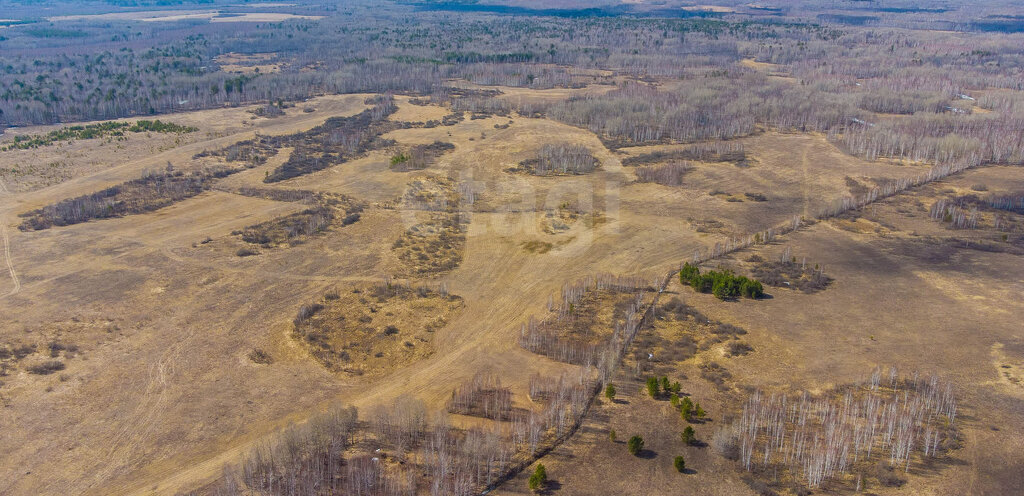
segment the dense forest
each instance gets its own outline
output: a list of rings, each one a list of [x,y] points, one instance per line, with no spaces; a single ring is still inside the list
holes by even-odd
[[[336,7],[299,6],[297,12],[326,17],[269,22],[210,23],[199,20],[139,23],[113,19],[91,20],[87,18],[13,25],[0,36],[0,127],[146,115],[251,102],[303,99],[315,94],[386,91],[428,94],[438,91],[448,79],[539,89],[615,83],[614,76],[665,77],[702,82],[650,88],[637,85],[622,88],[605,102],[571,103],[551,111],[558,118],[635,141],[667,139],[695,140],[749,135],[755,123],[826,130],[858,120],[868,122],[872,113],[969,115],[973,102],[957,99],[971,88],[1022,89],[1024,58],[1005,35],[974,34],[957,38],[885,27],[855,28],[813,16],[734,16],[657,17],[657,13],[602,15],[581,11],[572,16],[515,16],[478,8],[454,16],[451,4],[372,6],[349,2]],[[218,57],[228,53],[267,54],[278,71],[240,73],[222,71]],[[849,145],[869,153],[900,146],[876,136],[876,132],[858,132]],[[966,119],[967,135],[986,134],[998,118]],[[976,102],[986,109],[1015,110],[1018,103],[1001,96]],[[740,61],[777,64],[769,76]],[[642,125],[653,113],[643,105],[663,108],[654,125]],[[942,118],[932,117],[933,129],[948,129]]]

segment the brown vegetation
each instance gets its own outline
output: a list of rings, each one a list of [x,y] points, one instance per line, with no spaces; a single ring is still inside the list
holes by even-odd
[[[679,186],[683,184],[683,177],[687,171],[692,167],[686,163],[674,162],[656,166],[641,166],[636,168],[636,174],[639,182],[651,182],[667,186]]]
[[[153,211],[194,196],[209,188],[212,181],[226,176],[237,171],[232,169],[220,168],[193,172],[173,171],[146,174],[141,178],[129,181],[91,194],[69,199],[21,215],[26,218],[19,227],[23,230],[38,230],[86,222],[93,219],[113,218]]]
[[[475,375],[471,381],[456,388],[446,406],[448,412],[466,415],[477,416],[497,420],[509,420],[512,415],[512,394],[510,389],[502,386],[500,378],[496,374],[483,372]]]
[[[533,317],[522,327],[519,339],[520,346],[535,353],[543,354],[557,360],[585,366],[610,365],[616,360],[624,343],[632,339],[646,306],[644,299],[645,283],[639,279],[602,276],[595,279],[586,279],[563,286],[561,298],[556,308],[554,301],[549,302],[550,316],[540,321]]]
[[[390,166],[392,170],[399,171],[421,170],[429,167],[438,157],[455,148],[453,144],[446,142],[436,141],[430,144],[413,146],[406,152],[402,152],[392,157]]]
[[[323,232],[334,226],[346,226],[359,221],[364,205],[349,197],[342,195],[296,191],[289,192],[270,190],[276,193],[261,193],[265,197],[269,196],[280,201],[300,201],[309,204],[309,208],[299,212],[258,224],[246,227],[240,234],[243,241],[268,247],[284,245],[294,245],[302,242],[307,238]]]
[[[592,172],[599,164],[598,160],[592,156],[590,152],[585,146],[565,143],[559,144],[545,144],[539,149],[537,158],[524,161],[519,164],[519,169],[531,174],[544,176],[551,175],[567,175],[584,174]]]
[[[765,260],[759,255],[753,255],[746,260],[749,264],[753,264],[750,270],[753,276],[763,283],[770,286],[798,289],[806,293],[810,293],[823,290],[832,282],[832,278],[824,273],[824,268],[817,264],[809,265],[805,256],[798,262],[796,257],[791,255],[791,249],[787,247],[780,254],[777,260]]]
[[[411,183],[403,198],[403,207],[415,215],[419,222],[409,228],[393,243],[392,248],[409,273],[416,275],[435,275],[453,270],[461,263],[465,244],[465,232],[468,219],[465,213],[459,210],[464,201],[471,205],[471,200],[463,198],[463,194],[456,190],[455,181],[447,177],[433,176],[428,178]]]
[[[302,306],[294,319],[293,336],[305,344],[312,357],[329,370],[358,375],[369,374],[378,375],[433,353],[433,333],[445,325],[462,307],[462,298],[447,294],[445,287],[435,290],[423,286],[415,288],[390,282],[385,282],[369,287],[359,287],[343,292],[329,292],[318,302]]]
[[[880,370],[876,370],[869,381],[862,384],[840,387],[819,396],[753,393],[744,405],[742,416],[732,425],[725,427],[725,434],[716,434],[716,446],[728,457],[736,456],[745,469],[775,479],[793,477],[814,489],[827,480],[839,479],[849,486],[863,487],[866,478],[873,477],[883,486],[892,486],[896,476],[888,474],[894,466],[908,473],[913,459],[940,457],[959,446],[955,424],[957,406],[951,387],[934,377],[900,378],[894,369],[884,378]],[[887,469],[873,473],[873,468],[883,463]]]

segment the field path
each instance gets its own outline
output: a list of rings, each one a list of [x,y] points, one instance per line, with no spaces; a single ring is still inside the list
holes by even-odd
[[[8,270],[14,286],[8,294],[8,296],[18,293],[21,289],[21,285],[14,267],[10,252],[10,242],[9,237],[5,223],[5,219],[0,219],[0,234],[2,234],[4,249],[4,256]]]
[[[10,240],[7,230],[6,217],[0,212],[0,235],[3,239],[3,244],[4,258],[11,278],[13,283],[13,287],[8,296],[18,293],[21,289],[21,285],[14,267],[10,252]],[[9,197],[10,193],[1,177],[0,179],[0,198],[4,198]]]
[[[810,161],[809,159],[810,145],[805,146],[801,157],[803,178],[802,184],[803,202],[803,214],[805,217],[809,216],[810,195],[809,194],[809,175]]]

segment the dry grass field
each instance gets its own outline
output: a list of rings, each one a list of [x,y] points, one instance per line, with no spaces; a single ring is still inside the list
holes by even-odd
[[[519,347],[520,326],[532,315],[543,316],[565,283],[602,273],[659,280],[699,250],[815,214],[839,199],[924,172],[925,166],[854,158],[819,134],[766,131],[729,142],[745,151],[744,162],[693,160],[677,186],[639,181],[631,158],[686,148],[673,144],[608,150],[596,134],[545,118],[489,114],[444,125],[399,125],[344,163],[273,183],[263,181],[290,158],[292,147],[218,180],[198,194],[157,210],[32,231],[19,230],[20,214],[117,185],[171,165],[179,169],[225,166],[224,156],[195,156],[260,136],[289,136],[371,107],[370,94],[316,97],[273,118],[254,116],[252,106],[166,115],[162,120],[199,129],[178,135],[129,136],[123,141],[84,140],[0,153],[0,220],[6,269],[0,281],[0,348],[30,351],[3,359],[1,425],[0,486],[12,494],[173,494],[201,488],[268,436],[337,402],[367,411],[399,397],[418,398],[431,410],[443,410],[455,387],[482,373],[499,373],[517,408],[531,409],[530,378],[578,369]],[[986,195],[1024,190],[1018,167],[983,167],[949,177],[704,264],[749,273],[752,255],[775,261],[785,249],[821,267],[834,280],[820,292],[767,286],[769,298],[723,302],[683,286],[675,276],[657,301],[662,317],[646,322],[611,379],[620,390],[614,403],[600,396],[575,435],[543,457],[555,494],[698,494],[755,494],[741,466],[718,455],[709,444],[714,433],[736,418],[751,391],[816,393],[864,380],[876,366],[943,376],[958,396],[961,447],[933,464],[913,464],[903,487],[866,487],[876,494],[1010,494],[1024,485],[1019,455],[1024,449],[1024,304],[1018,296],[1024,287],[1019,241],[1002,241],[991,231],[955,231],[928,216],[933,201],[987,187]],[[593,172],[540,176],[515,171],[544,145],[579,144],[598,161]],[[700,445],[685,446],[678,437],[685,424],[669,401],[647,398],[643,383],[648,375],[668,376],[709,413],[695,428]],[[453,110],[396,96],[390,124],[439,122]],[[440,141],[455,146],[418,170],[395,170],[391,160],[403,150]],[[500,89],[506,99],[547,101],[614,88],[598,85],[576,90]],[[313,227],[309,192],[345,197],[347,210]],[[245,231],[283,218],[302,220],[275,228],[300,233],[287,242],[247,243]],[[604,333],[612,320],[613,299],[589,301]],[[495,492],[525,495],[527,470]],[[648,449],[637,458],[626,453],[625,439],[642,434]],[[972,236],[1005,248],[987,250],[955,243]],[[456,426],[491,422],[453,414]],[[671,468],[675,455],[686,456],[687,474]],[[705,319],[670,313],[683,304]],[[359,203],[358,219],[341,221]]]

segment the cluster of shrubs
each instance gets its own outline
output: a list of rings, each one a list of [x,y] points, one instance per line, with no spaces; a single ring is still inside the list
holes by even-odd
[[[373,99],[376,105],[360,113],[349,117],[331,117],[325,123],[310,130],[281,138],[279,142],[280,146],[293,146],[294,150],[287,161],[275,169],[264,178],[265,183],[277,182],[315,172],[348,161],[373,149],[392,144],[392,141],[379,139],[382,134],[400,127],[397,123],[387,121],[386,118],[398,109],[390,97]]]
[[[21,215],[27,219],[18,227],[23,231],[47,229],[53,226],[62,226],[80,223],[93,219],[110,218],[153,211],[199,194],[208,188],[213,179],[224,177],[236,171],[226,169],[186,173],[179,171],[151,174],[87,195],[65,200]]]
[[[816,264],[813,268],[805,263],[796,262],[796,257],[783,260],[773,261],[767,261],[757,255],[753,255],[746,261],[757,264],[751,269],[752,274],[765,284],[775,287],[786,287],[799,290],[805,293],[812,293],[826,289],[833,279],[824,273],[822,268]]]
[[[538,153],[538,158],[526,160],[520,163],[521,169],[535,175],[573,175],[590,173],[598,167],[599,163],[586,147],[581,145],[563,143],[561,144],[547,144],[542,146]]]
[[[651,182],[668,186],[679,186],[683,184],[683,176],[691,169],[691,165],[686,162],[674,162],[665,164],[653,166],[641,166],[636,169],[636,174],[639,182]]]
[[[699,403],[693,402],[689,396],[680,397],[679,392],[681,388],[679,382],[670,382],[669,378],[664,376],[660,378],[654,377],[649,377],[646,382],[646,389],[649,395],[655,399],[668,395],[670,402],[674,408],[678,409],[683,420],[689,423],[704,421],[706,413]],[[626,443],[628,452],[634,456],[639,456],[645,445],[644,439],[638,435],[633,435]],[[680,434],[680,441],[686,445],[700,445],[701,443],[697,440],[695,430],[692,425],[687,425]],[[673,466],[679,473],[685,473],[686,467],[684,457],[680,455],[673,458]],[[603,394],[610,400],[614,400],[616,389],[614,385],[608,383]],[[609,430],[609,437],[612,442],[616,441],[616,430]]]
[[[699,144],[681,150],[661,151],[633,156],[622,159],[622,166],[635,166],[652,164],[676,160],[688,160],[714,162],[730,162],[737,163],[744,162],[747,157],[742,144],[715,143],[703,145]]]
[[[430,166],[434,159],[448,151],[454,150],[455,146],[451,143],[439,141],[436,141],[431,144],[415,145],[407,152],[402,152],[391,157],[390,165],[391,169],[398,171],[419,170],[424,169]]]
[[[671,383],[667,377],[662,377],[660,380],[656,377],[651,377],[647,379],[646,386],[647,392],[652,398],[656,399],[664,395],[677,395],[681,388],[680,382]]]
[[[313,193],[309,200],[314,204],[305,210],[247,227],[240,233],[243,241],[268,247],[287,243],[293,245],[301,242],[302,238],[322,233],[336,223],[346,227],[360,220],[363,206],[348,197],[318,193]]]
[[[731,270],[709,271],[702,274],[697,266],[687,262],[680,271],[680,283],[691,286],[694,290],[704,293],[710,293],[722,300],[734,299],[741,296],[754,299],[762,297],[764,293],[763,286],[759,281],[734,274]]]
[[[143,132],[182,133],[194,132],[198,128],[159,121],[140,120],[134,123],[116,121],[93,124],[69,126],[42,135],[30,136],[15,136],[13,142],[0,150],[28,149],[45,146],[61,141],[69,141],[79,139],[91,139],[109,136],[123,136],[125,131],[138,133]]]

